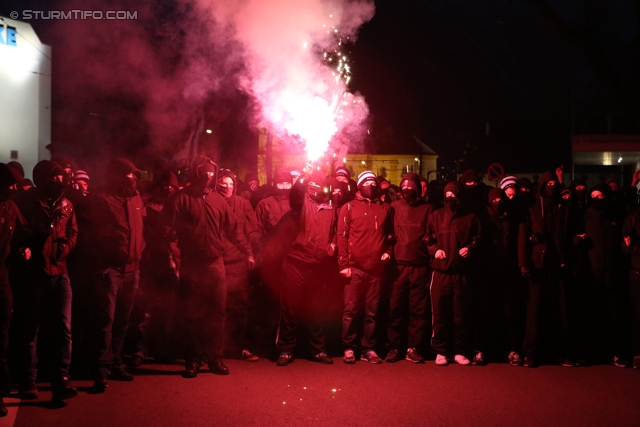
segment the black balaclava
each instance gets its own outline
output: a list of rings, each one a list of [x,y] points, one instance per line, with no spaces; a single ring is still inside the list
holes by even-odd
[[[215,188],[216,180],[216,176],[218,171],[218,167],[210,158],[203,156],[199,156],[194,161],[192,168],[192,183],[206,192],[207,192],[211,189]],[[213,176],[209,176],[209,173],[213,173]]]
[[[461,203],[459,199],[459,196],[461,192],[461,183],[454,181],[450,181],[452,182],[447,183],[444,189],[445,199],[445,207],[448,211],[454,215],[461,209]],[[452,192],[456,197],[446,197],[446,192]]]
[[[37,163],[33,170],[33,176],[35,185],[47,199],[57,200],[64,194],[65,186],[64,182],[52,181],[55,176],[65,176],[64,170],[57,164],[48,160],[43,160]]]
[[[581,179],[574,179],[571,184],[570,187],[572,194],[578,202],[582,204],[586,203],[589,194],[587,188],[585,180]],[[582,190],[578,190],[575,188],[579,186],[583,186],[586,187]]]
[[[15,186],[22,178],[17,170],[3,163],[0,163],[0,203],[11,199],[16,192],[16,188],[9,188]]]
[[[179,184],[178,179],[176,174],[169,170],[165,170],[155,179],[153,184],[156,195],[156,201],[163,203],[167,201],[179,188]]]
[[[358,182],[357,187],[359,192],[362,197],[371,201],[376,200],[380,198],[380,190],[377,177],[370,171],[365,171],[360,174],[358,178]],[[371,182],[371,185],[364,185],[365,182]]]
[[[314,171],[311,175],[309,179],[309,184],[307,189],[307,193],[312,200],[317,204],[321,204],[329,202],[330,196],[327,186],[328,181],[327,176],[318,171]]]
[[[507,213],[508,209],[508,198],[502,189],[498,188],[494,188],[490,190],[488,196],[488,200],[491,212],[494,216],[500,217]],[[495,202],[494,199],[500,199],[499,202]]]
[[[539,195],[548,203],[553,203],[557,202],[560,191],[557,177],[554,172],[548,171],[543,173],[540,180]],[[550,186],[546,185],[551,181],[555,181],[555,185]]]
[[[406,203],[411,204],[420,198],[422,190],[420,177],[414,173],[405,173],[402,178],[400,185],[402,196],[402,198]]]
[[[127,198],[135,196],[137,193],[137,183],[141,176],[140,171],[128,160],[124,158],[115,158],[109,162],[107,169],[107,176],[110,181],[111,186],[114,191],[121,196]],[[129,173],[133,176],[128,177]]]
[[[606,184],[601,183],[596,185],[589,191],[590,205],[593,209],[597,211],[601,211],[605,210],[609,207],[612,193],[610,186]],[[602,199],[595,198],[591,198],[591,193],[594,191],[599,191],[603,194],[604,198]]]
[[[290,168],[278,168],[274,175],[275,192],[277,198],[282,199],[288,198],[290,193],[290,189],[279,189],[277,184],[287,183],[292,184],[292,177],[290,173]]]

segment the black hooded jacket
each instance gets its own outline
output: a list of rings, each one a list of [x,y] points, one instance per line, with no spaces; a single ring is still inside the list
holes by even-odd
[[[437,210],[429,216],[427,227],[428,250],[431,257],[431,267],[438,272],[453,274],[462,274],[469,273],[474,255],[474,249],[480,241],[482,233],[482,227],[480,219],[474,213],[467,211],[461,203],[455,213],[445,204],[445,208]],[[450,191],[459,197],[461,191],[461,184],[457,182],[451,182],[446,185],[444,190],[445,194]],[[444,250],[446,258],[441,260],[434,258],[437,250]],[[470,250],[466,259],[462,257],[458,252],[465,247]]]
[[[28,247],[32,254],[31,260],[19,263],[21,268],[40,271],[52,276],[56,275],[67,274],[66,258],[76,245],[78,232],[74,208],[70,201],[63,196],[48,204],[43,191],[46,183],[51,177],[64,174],[63,170],[55,163],[45,160],[38,163],[34,168],[33,175],[36,186],[31,188],[19,199],[18,206],[26,222],[28,229],[23,238],[17,243],[19,247]]]
[[[519,227],[518,246],[519,267],[543,269],[549,272],[557,272],[561,267],[565,267],[571,261],[567,253],[570,235],[570,210],[560,203],[558,179],[554,172],[548,171],[542,175],[538,189],[538,193]],[[549,181],[556,181],[554,196],[545,198],[544,192]]]
[[[424,239],[426,235],[428,219],[434,210],[433,205],[420,197],[421,188],[420,177],[416,174],[412,173],[404,175],[401,184],[406,180],[411,183],[418,195],[417,199],[412,203],[408,203],[405,199],[395,201],[391,205],[391,209],[390,214],[392,218],[393,232],[396,242],[393,248],[394,259],[399,264],[417,266],[424,266],[428,265],[429,259],[429,255]]]

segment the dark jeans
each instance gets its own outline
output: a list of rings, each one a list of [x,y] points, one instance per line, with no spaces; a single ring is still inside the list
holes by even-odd
[[[471,290],[465,275],[457,274],[448,274],[434,271],[431,286],[431,295],[433,319],[432,347],[438,354],[450,355],[452,351],[456,354],[468,355],[470,351],[470,337],[469,324],[471,296]]]
[[[225,352],[235,358],[239,358],[243,349],[248,349],[249,345],[248,334],[248,310],[250,290],[249,283],[249,272],[247,262],[243,261],[230,264],[225,264],[225,269],[227,285],[227,298],[225,338]]]
[[[13,308],[13,300],[11,288],[6,278],[0,278],[0,397],[8,397],[10,393],[10,375],[8,363],[8,354],[9,332],[10,321]]]
[[[397,265],[395,271],[395,278],[392,286],[389,313],[389,321],[387,329],[389,341],[389,348],[396,349],[400,347],[404,333],[408,325],[407,348],[423,348],[425,335],[429,326],[427,319],[427,307],[429,303],[429,283],[431,276],[428,266],[421,266]]]
[[[320,304],[324,301],[325,279],[329,263],[307,263],[292,259],[286,258],[283,264],[283,287],[281,297],[280,319],[276,341],[276,346],[279,351],[287,351],[292,352],[296,345],[297,332],[300,323],[308,325],[308,338],[312,353],[316,354],[325,350],[325,341],[323,327],[323,308]]]
[[[17,280],[16,289],[20,289],[16,294],[16,325],[18,329],[18,348],[25,380],[36,380],[38,372],[37,343],[40,324],[46,324],[50,335],[46,337],[52,341],[52,361],[53,373],[52,382],[58,381],[65,377],[69,378],[69,367],[71,360],[72,343],[71,328],[72,292],[69,279],[67,274],[52,276],[35,273],[23,275]]]
[[[222,358],[224,349],[224,333],[226,314],[227,288],[225,270],[222,256],[210,263],[196,263],[183,258],[180,270],[177,310],[178,329],[182,335],[186,363],[200,362],[206,359],[210,362]]]
[[[375,319],[378,307],[380,296],[380,278],[379,274],[373,274],[351,267],[351,280],[345,285],[343,297],[344,303],[344,308],[342,320],[342,340],[344,349],[358,350],[358,336],[361,335],[360,344],[360,348],[363,353],[373,349],[376,343],[375,326]]]
[[[126,335],[137,288],[139,283],[139,271],[124,272],[113,269],[109,269],[96,280],[94,288],[94,307],[93,307],[95,350],[94,354],[98,372],[104,374],[109,372],[109,368],[124,368],[121,353]]]
[[[534,355],[541,352],[546,353],[550,356],[557,356],[561,336],[565,335],[563,332],[565,327],[562,321],[562,306],[561,302],[563,298],[560,294],[559,282],[557,277],[539,269],[534,269],[528,283],[528,296],[525,333],[522,348],[523,354]]]

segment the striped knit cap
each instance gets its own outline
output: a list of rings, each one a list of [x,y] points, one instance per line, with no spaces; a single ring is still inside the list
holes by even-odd
[[[377,183],[377,178],[375,174],[371,171],[365,171],[361,173],[360,173],[358,177],[357,184],[358,188],[360,188],[362,184],[366,181],[373,181]]]
[[[502,190],[506,190],[508,188],[513,187],[517,187],[518,185],[518,178],[515,176],[507,176],[502,179],[500,183],[500,187]]]
[[[84,180],[82,181],[90,182],[90,180],[89,176],[86,171],[82,170],[76,170],[74,174],[73,181]]]

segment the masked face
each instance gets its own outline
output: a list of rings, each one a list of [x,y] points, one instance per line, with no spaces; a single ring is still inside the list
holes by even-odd
[[[595,210],[600,211],[605,209],[606,207],[606,201],[602,192],[598,191],[593,191],[591,194],[591,205]]]
[[[410,204],[416,201],[417,200],[418,196],[417,192],[413,189],[409,187],[403,187],[401,191],[403,200]]]
[[[46,198],[56,200],[61,197],[64,193],[65,187],[64,182],[64,178],[61,174],[56,176],[52,177],[45,183],[44,187],[43,192]]]
[[[586,186],[582,185],[579,185],[575,187],[575,192],[576,198],[580,201],[585,201],[586,199],[587,192],[586,190]]]
[[[543,190],[543,194],[544,198],[549,199],[553,198],[555,194],[555,182],[553,181],[549,181],[545,186]]]
[[[446,196],[445,199],[445,207],[451,212],[455,214],[458,210],[459,204],[457,197],[453,196]]]
[[[311,199],[318,203],[325,203],[329,201],[329,194],[327,189],[327,191],[321,186],[314,182],[310,182],[308,186],[307,193]]]
[[[333,204],[337,206],[339,206],[341,205],[342,197],[343,197],[342,192],[340,189],[334,189],[332,193],[331,199]]]
[[[169,186],[164,186],[158,190],[158,197],[159,201],[164,202],[168,200],[175,192],[176,191],[175,187]]]
[[[257,181],[253,180],[252,180],[247,183],[247,184],[251,191],[253,192],[257,191],[259,183]]]
[[[216,189],[222,196],[226,198],[230,198],[233,194],[234,188],[234,182],[232,178],[227,176],[218,181]]]
[[[13,185],[0,189],[0,202],[3,202],[11,199],[16,194],[17,190],[17,184],[13,184]]]
[[[371,200],[377,200],[380,196],[379,187],[375,182],[371,181],[367,181],[361,186],[360,190],[362,197]]]

